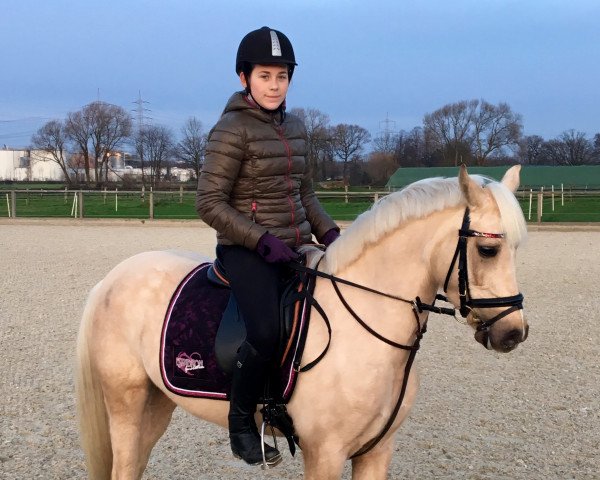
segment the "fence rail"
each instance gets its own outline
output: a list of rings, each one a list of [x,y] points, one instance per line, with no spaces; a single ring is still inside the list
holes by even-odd
[[[197,218],[195,206],[196,191],[186,191],[182,189],[178,191],[112,190],[34,190],[16,189],[2,192],[4,198],[0,205],[0,216],[13,218],[22,217],[107,218],[171,219],[190,219]],[[523,189],[518,191],[516,196],[522,207],[526,220],[533,222],[600,222],[600,190],[551,189]],[[327,211],[337,220],[353,220],[356,216],[369,208],[375,201],[391,193],[387,191],[368,191],[360,192],[338,191],[317,191],[316,194]]]

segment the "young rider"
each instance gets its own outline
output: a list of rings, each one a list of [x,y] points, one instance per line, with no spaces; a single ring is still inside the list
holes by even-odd
[[[219,121],[210,132],[204,164],[198,183],[196,206],[200,217],[217,231],[217,256],[223,264],[246,325],[247,336],[239,351],[232,379],[229,416],[229,433],[232,453],[250,464],[262,463],[261,442],[254,419],[258,400],[263,391],[268,369],[277,349],[279,337],[279,278],[285,263],[297,258],[296,247],[311,242],[312,234],[326,247],[339,236],[339,228],[322,208],[313,190],[306,160],[306,132],[302,120],[285,112],[285,99],[296,64],[293,48],[288,38],[277,30],[264,27],[246,34],[239,45],[236,61],[236,71],[245,90],[236,93],[230,98]],[[282,457],[277,449],[265,445],[266,459],[269,465],[277,464]]]

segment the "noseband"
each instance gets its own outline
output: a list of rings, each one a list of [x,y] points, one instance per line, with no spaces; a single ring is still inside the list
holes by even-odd
[[[508,307],[508,308],[492,318],[485,321],[481,321],[477,327],[477,331],[488,332],[491,326],[497,321],[513,312],[523,308],[523,295],[519,293],[515,295],[506,297],[486,298],[473,299],[471,295],[469,286],[467,254],[467,241],[469,237],[504,238],[506,234],[500,233],[489,233],[476,231],[470,229],[470,211],[468,206],[464,213],[462,225],[459,231],[459,236],[456,249],[445,280],[444,287],[444,292],[446,293],[451,275],[458,258],[458,283],[460,303],[460,313],[463,317],[467,316],[469,312],[476,308],[485,308]]]

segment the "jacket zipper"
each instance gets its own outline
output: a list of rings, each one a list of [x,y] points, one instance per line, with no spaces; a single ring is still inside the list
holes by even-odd
[[[285,177],[287,181],[288,185],[288,195],[287,197],[291,212],[291,220],[290,227],[294,228],[296,239],[296,246],[300,246],[300,232],[298,227],[295,223],[295,214],[293,202],[292,197],[291,199],[292,184],[290,176],[291,172],[292,162],[291,153],[291,149],[287,140],[283,134],[283,127],[275,127],[275,131],[276,130],[285,148],[288,161],[288,168]]]

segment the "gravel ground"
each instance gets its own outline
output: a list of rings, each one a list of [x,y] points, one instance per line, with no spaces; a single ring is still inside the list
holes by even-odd
[[[445,317],[432,316],[418,361],[422,382],[416,405],[398,435],[389,478],[432,479],[600,479],[600,406],[597,390],[600,385],[599,348],[600,303],[598,297],[600,270],[600,230],[592,227],[583,231],[534,231],[519,254],[519,277],[531,330],[528,341],[507,356],[488,352],[475,342],[469,329]],[[192,250],[211,255],[214,248],[214,232],[197,222],[147,223],[138,222],[12,221],[0,222],[0,333],[0,479],[85,479],[83,455],[79,448],[74,406],[73,367],[75,339],[83,303],[89,289],[120,261],[140,251],[173,248]],[[287,455],[281,465],[267,473],[241,465],[229,455],[226,432],[201,422],[178,409],[167,432],[155,448],[144,479],[297,479],[302,477],[302,458]],[[343,477],[349,478],[349,467]]]

